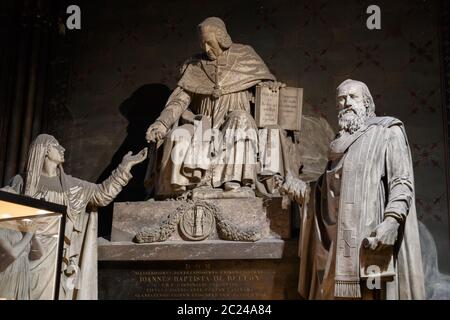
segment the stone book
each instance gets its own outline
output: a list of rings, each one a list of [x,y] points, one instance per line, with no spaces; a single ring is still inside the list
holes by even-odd
[[[370,237],[363,239],[362,245],[360,251],[360,275],[362,279],[372,278],[373,279],[378,278],[382,281],[389,282],[393,281],[396,274],[394,266],[393,250],[392,246],[378,250],[374,250],[370,249],[370,242],[376,238]]]
[[[255,117],[256,123],[259,128],[277,125],[286,130],[300,131],[303,99],[303,88],[287,87],[281,88],[278,92],[274,92],[266,86],[256,86],[255,111]]]

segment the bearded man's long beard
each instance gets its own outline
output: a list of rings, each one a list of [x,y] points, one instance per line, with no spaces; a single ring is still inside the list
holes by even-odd
[[[360,129],[363,125],[367,118],[365,114],[358,114],[353,112],[352,110],[344,109],[339,112],[338,117],[338,121],[341,131],[347,132],[351,134],[352,134]]]

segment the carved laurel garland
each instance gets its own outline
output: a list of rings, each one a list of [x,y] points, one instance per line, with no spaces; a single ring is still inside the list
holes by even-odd
[[[167,216],[167,218],[162,221],[161,225],[157,226],[147,227],[138,232],[133,240],[135,242],[139,243],[143,243],[162,242],[167,240],[170,236],[176,229],[182,215],[193,206],[192,202],[188,201],[180,206],[174,211]]]
[[[241,228],[228,219],[225,218],[220,210],[214,211],[214,215],[216,219],[216,224],[218,233],[220,238],[225,240],[238,241],[256,241],[261,239],[261,231],[259,227],[253,226],[245,228]]]
[[[241,228],[228,219],[225,218],[219,207],[210,201],[196,200],[197,201],[188,200],[167,216],[160,225],[143,229],[137,233],[133,240],[135,243],[149,243],[166,241],[176,229],[179,222],[183,214],[194,207],[199,205],[204,207],[211,211],[215,218],[217,230],[220,238],[224,240],[237,241],[258,241],[261,237],[261,232],[260,228],[254,226],[245,228]]]

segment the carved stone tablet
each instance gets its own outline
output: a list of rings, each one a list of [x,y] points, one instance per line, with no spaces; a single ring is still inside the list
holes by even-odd
[[[280,89],[279,105],[278,116],[278,123],[283,129],[288,130],[300,131],[301,125],[302,108],[303,94],[303,88],[286,87]]]
[[[257,86],[256,89],[256,96],[255,105],[256,103],[255,112],[255,117],[256,125],[261,128],[266,126],[277,125],[278,123],[278,104],[279,96],[278,92],[274,92],[267,87]]]

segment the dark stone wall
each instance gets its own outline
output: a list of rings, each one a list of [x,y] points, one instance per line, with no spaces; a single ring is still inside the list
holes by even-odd
[[[412,149],[416,179],[417,209],[420,218],[433,233],[439,250],[441,268],[450,273],[448,214],[446,144],[443,115],[444,98],[441,77],[443,67],[440,52],[440,3],[436,1],[378,1],[382,15],[382,30],[371,31],[366,28],[366,9],[373,1],[290,0],[272,1],[183,1],[144,1],[130,0],[126,1],[92,1],[78,2],[82,11],[82,31],[66,31],[65,36],[60,36],[60,57],[53,62],[51,93],[47,104],[49,118],[47,129],[56,135],[67,150],[66,171],[75,176],[92,181],[100,181],[108,175],[128,150],[137,151],[145,145],[144,134],[147,126],[156,118],[177,81],[180,67],[186,58],[200,49],[196,35],[196,25],[207,16],[215,15],[224,19],[234,42],[249,44],[259,53],[279,80],[291,85],[304,88],[305,114],[323,116],[336,129],[335,87],[346,78],[362,80],[368,85],[375,99],[378,114],[397,117],[404,121]],[[118,200],[142,200],[145,195],[142,183],[145,165],[135,168],[135,178]],[[101,219],[102,233],[108,233],[110,207]]]

